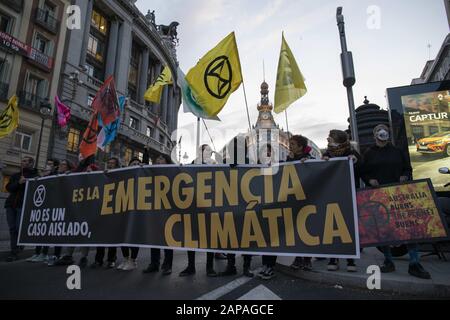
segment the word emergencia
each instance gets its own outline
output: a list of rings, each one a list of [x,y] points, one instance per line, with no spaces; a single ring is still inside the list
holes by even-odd
[[[359,243],[357,229],[356,204],[352,168],[348,160],[341,159],[336,161],[282,164],[269,175],[268,168],[257,166],[151,166],[107,172],[57,177],[28,182],[20,239],[20,243],[55,245],[67,244],[100,246],[121,245],[132,245],[241,253],[311,256],[358,257]],[[84,229],[89,230],[89,237],[82,233],[27,233],[30,223],[51,224],[57,222],[86,224]],[[37,221],[33,210],[55,210],[64,210],[64,215],[52,215],[43,221]],[[37,209],[33,201],[33,193],[44,188],[47,195],[58,194],[58,197],[46,197]]]

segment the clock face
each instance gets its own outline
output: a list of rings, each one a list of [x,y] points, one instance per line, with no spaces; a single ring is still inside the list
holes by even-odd
[[[262,114],[262,119],[264,120],[268,120],[269,119],[269,115],[267,113],[263,113],[265,114]]]

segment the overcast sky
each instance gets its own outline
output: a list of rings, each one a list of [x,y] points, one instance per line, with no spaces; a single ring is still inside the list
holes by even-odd
[[[281,32],[285,31],[285,37],[294,54],[306,81],[308,93],[288,109],[289,128],[291,132],[305,135],[321,147],[325,147],[329,129],[347,129],[348,108],[346,91],[342,84],[340,57],[341,51],[335,15],[337,6],[343,6],[346,25],[348,49],[353,52],[357,81],[354,90],[355,103],[361,105],[366,94],[370,101],[387,109],[385,92],[387,88],[411,84],[411,79],[419,77],[429,55],[427,44],[431,44],[431,60],[435,57],[449,30],[443,0],[372,0],[368,1],[300,0],[138,0],[136,4],[144,14],[149,10],[155,10],[157,24],[169,24],[173,21],[179,21],[178,34],[180,41],[177,53],[182,70],[187,73],[205,53],[231,32],[235,30],[252,124],[256,121],[258,113],[256,107],[260,97],[259,88],[263,78],[263,59],[265,63],[265,78],[269,85],[271,102],[273,101],[278,59],[281,45]],[[206,121],[218,150],[233,136],[232,132],[224,136],[228,129],[246,133],[248,126],[242,85],[231,97],[219,116],[223,122]],[[182,143],[183,154],[187,151],[191,159],[194,154],[196,118],[190,114],[184,114],[181,107],[179,117],[179,126],[192,130],[191,138],[184,132]],[[281,127],[286,127],[284,113],[274,117]],[[208,135],[203,135],[202,142],[209,143]]]

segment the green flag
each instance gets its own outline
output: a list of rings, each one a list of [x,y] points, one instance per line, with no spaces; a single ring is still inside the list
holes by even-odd
[[[275,97],[275,105],[274,110],[276,113],[280,113],[289,107],[294,102],[306,94],[307,90],[304,80],[304,78],[290,49],[285,39],[283,33],[282,38],[282,43],[278,67]]]
[[[212,120],[216,120],[221,121],[217,116],[210,116],[204,109],[195,99],[192,94],[192,91],[185,79],[185,75],[182,70],[178,67],[177,74],[177,85],[181,88],[183,104],[183,109],[184,113],[193,113],[196,117],[206,119]]]

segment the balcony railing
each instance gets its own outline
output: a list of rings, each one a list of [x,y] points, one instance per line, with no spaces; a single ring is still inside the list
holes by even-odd
[[[49,31],[55,34],[57,33],[58,29],[58,20],[53,17],[51,12],[43,9],[37,8],[36,11],[35,21],[40,25],[45,28]]]
[[[0,82],[0,101],[7,101],[9,97],[8,96],[9,84]]]
[[[103,81],[99,80],[94,77],[87,75],[87,82],[91,85],[95,86],[95,87],[99,88],[103,85]]]
[[[3,2],[5,5],[10,7],[17,12],[21,12],[23,8],[23,0],[2,0],[2,4]]]
[[[44,98],[25,91],[21,91],[20,93],[19,91],[19,106],[21,107],[25,107],[32,110],[36,112],[40,112],[40,104],[45,100]]]

